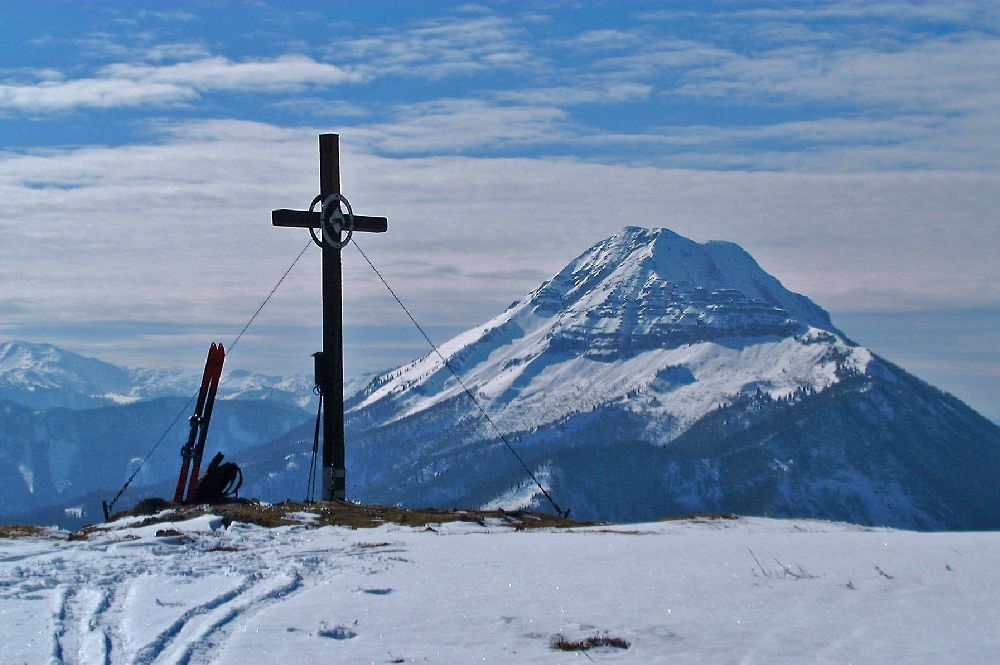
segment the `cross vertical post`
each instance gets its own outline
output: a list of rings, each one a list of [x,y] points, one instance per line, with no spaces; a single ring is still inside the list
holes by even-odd
[[[326,405],[323,414],[322,487],[323,500],[345,500],[346,477],[343,396],[343,321],[342,263],[341,248],[324,243],[322,249],[322,283],[323,327],[322,337],[325,362],[321,364],[323,376],[317,377]],[[320,195],[324,201],[332,195],[341,195],[340,184],[339,134],[324,134],[319,136],[320,156]]]
[[[343,299],[341,250],[355,232],[383,233],[388,229],[385,217],[371,217],[354,214],[340,190],[339,134],[324,134],[319,137],[320,159],[320,192],[309,211],[280,209],[272,211],[272,225],[320,230],[319,238],[313,233],[313,239],[322,249],[322,298],[323,350],[316,360],[316,382],[323,397],[322,500],[346,500],[346,467],[343,394]],[[314,212],[312,208],[322,201],[321,211]],[[346,207],[346,225],[342,206]]]

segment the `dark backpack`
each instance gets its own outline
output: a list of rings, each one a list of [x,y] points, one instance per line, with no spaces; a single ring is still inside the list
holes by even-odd
[[[223,464],[224,455],[220,452],[213,457],[205,473],[199,480],[196,492],[193,501],[200,503],[221,503],[238,498],[238,493],[243,481],[241,469],[234,463],[228,462]]]

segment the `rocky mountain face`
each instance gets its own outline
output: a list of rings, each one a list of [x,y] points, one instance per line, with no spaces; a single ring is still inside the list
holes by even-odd
[[[594,246],[499,316],[441,345],[441,353],[462,380],[461,385],[433,352],[374,379],[348,402],[348,493],[355,500],[412,505],[552,508],[464,391],[471,390],[544,486],[577,517],[624,520],[648,519],[668,514],[710,512],[816,517],[923,529],[1000,528],[1000,429],[961,403],[850,341],[817,304],[784,288],[737,245],[722,242],[696,243],[667,230],[630,227]],[[251,472],[260,492],[295,496],[307,463],[300,458],[306,442],[287,437],[276,448],[267,479]],[[296,480],[285,487],[282,473]]]

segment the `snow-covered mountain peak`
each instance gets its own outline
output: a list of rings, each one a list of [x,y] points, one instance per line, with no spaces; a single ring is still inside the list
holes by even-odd
[[[728,242],[696,243],[669,230],[629,227],[588,249],[559,272],[494,319],[442,344],[441,351],[466,385],[478,393],[515,428],[529,429],[618,401],[626,408],[653,414],[665,431],[676,433],[734,395],[759,390],[776,397],[821,390],[838,381],[838,374],[865,371],[873,356],[852,343],[833,327],[826,312],[803,296],[788,291],[739,246]],[[398,420],[463,396],[464,390],[434,353],[375,379],[353,402],[352,407],[376,422]]]
[[[0,386],[32,391],[55,389],[66,389],[87,393],[116,391],[128,383],[127,371],[108,363],[74,353],[49,344],[18,341],[0,343]]]
[[[559,316],[568,335],[575,338],[589,331],[598,335],[617,334],[616,345],[623,348],[661,346],[666,338],[705,339],[751,332],[786,335],[813,327],[836,332],[827,313],[808,299],[785,289],[779,281],[764,271],[748,253],[734,243],[718,241],[698,243],[665,229],[648,229],[631,226],[590,248],[518,304],[542,316]]]

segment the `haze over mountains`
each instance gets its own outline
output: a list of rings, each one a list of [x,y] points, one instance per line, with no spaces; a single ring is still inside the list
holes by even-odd
[[[665,229],[629,228],[595,245],[499,316],[444,343],[439,349],[548,490],[578,518],[647,520],[667,514],[714,512],[813,517],[923,529],[999,528],[1000,524],[1000,429],[961,403],[852,342],[814,302],[785,288],[737,245],[725,242],[696,243]],[[412,506],[483,506],[551,508],[439,357],[432,353],[377,377],[347,400],[348,495],[351,499]],[[313,425],[297,406],[310,394],[307,380],[224,374],[222,396],[246,400],[266,397],[267,407],[236,418],[246,436],[215,440],[246,470],[246,494],[269,500],[302,497]],[[42,346],[0,344],[0,398],[33,408],[81,407],[149,399],[194,382],[168,372],[130,371]],[[34,454],[53,443],[42,438],[22,439],[46,416],[9,403],[4,421],[26,423],[18,434],[6,427],[0,445]],[[48,487],[66,501],[79,485],[54,482]],[[178,443],[151,482],[169,477]],[[102,445],[79,432],[79,445],[94,452]],[[142,403],[103,409],[115,421],[124,408],[142,408]],[[54,422],[44,429],[54,441],[64,434]],[[134,457],[146,452],[135,443],[121,443]],[[46,474],[24,462],[34,479]],[[90,478],[85,455],[78,473]]]

